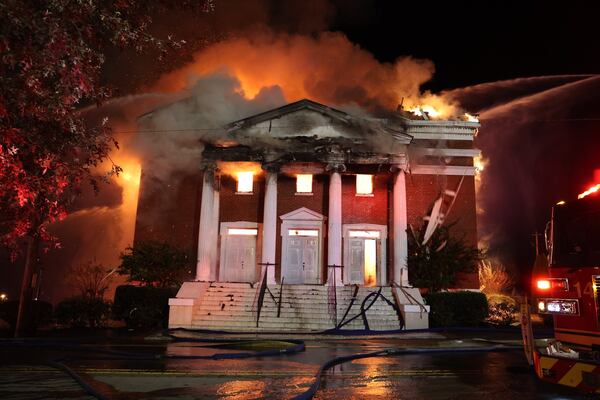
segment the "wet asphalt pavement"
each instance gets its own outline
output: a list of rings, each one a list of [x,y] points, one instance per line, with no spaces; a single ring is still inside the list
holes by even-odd
[[[76,351],[52,349],[0,347],[0,399],[91,399],[70,376],[48,365],[48,361],[61,358],[96,390],[112,399],[255,399],[262,398],[285,399],[300,394],[310,386],[320,365],[334,357],[351,354],[371,352],[391,347],[450,347],[479,344],[468,339],[460,341],[439,336],[429,338],[378,338],[347,340],[314,338],[306,341],[306,351],[297,354],[238,360],[137,360],[131,359],[115,360],[91,350],[104,349],[148,354],[201,355],[241,351],[236,349],[215,347],[204,343],[182,342],[171,343],[136,339],[118,340],[83,340]],[[539,382],[528,366],[522,351],[487,353],[422,354],[366,358],[342,364],[326,372],[316,399],[482,399],[575,399],[592,398],[581,396],[569,389]]]

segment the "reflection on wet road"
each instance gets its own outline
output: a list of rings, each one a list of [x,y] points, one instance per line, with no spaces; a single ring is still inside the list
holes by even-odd
[[[305,352],[289,355],[238,360],[110,360],[79,353],[69,353],[46,350],[0,350],[0,399],[89,398],[68,376],[47,366],[46,361],[59,356],[69,358],[68,365],[86,377],[92,385],[110,398],[121,399],[189,399],[198,398],[240,400],[265,398],[284,399],[301,393],[307,389],[320,365],[329,359],[337,356],[370,352],[390,347],[445,346],[453,343],[443,340],[372,339],[368,340],[309,340]],[[485,400],[508,399],[577,399],[582,397],[565,388],[545,384],[537,380],[529,368],[521,351],[496,353],[480,353],[426,354],[368,358],[357,360],[337,366],[325,374],[317,399],[480,399],[485,396]],[[113,343],[101,347],[122,351],[143,352],[151,354],[200,355],[240,351],[193,343],[165,343],[130,342],[117,345]],[[99,344],[89,343],[90,348]]]

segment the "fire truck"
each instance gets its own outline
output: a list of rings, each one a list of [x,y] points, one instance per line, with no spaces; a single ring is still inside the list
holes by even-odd
[[[551,218],[546,230],[546,244],[548,252],[548,272],[543,276],[534,276],[533,309],[540,314],[552,315],[554,326],[555,340],[548,342],[546,347],[536,349],[529,334],[530,346],[525,342],[526,349],[539,378],[546,381],[573,387],[586,392],[600,392],[600,296],[598,292],[600,285],[600,185],[598,185],[579,195],[579,199],[568,202],[561,201],[553,207]],[[528,336],[524,330],[524,339]]]

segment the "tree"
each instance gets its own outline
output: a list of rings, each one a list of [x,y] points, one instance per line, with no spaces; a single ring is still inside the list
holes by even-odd
[[[118,268],[117,272],[122,275],[128,275],[128,281],[139,281],[147,285],[156,286],[162,288],[166,288],[181,284],[185,277],[189,272],[192,266],[191,257],[185,252],[164,242],[148,241],[139,243],[132,247],[128,247],[125,252],[121,254],[121,264]]]
[[[90,262],[89,263],[80,265],[73,270],[73,281],[79,293],[79,297],[89,299],[103,299],[104,295],[110,284],[111,280],[111,276],[117,269],[110,270],[106,269],[103,265]]]
[[[97,179],[93,174],[93,168],[106,159],[113,146],[117,146],[105,121],[99,126],[86,126],[78,110],[83,105],[100,104],[111,95],[111,89],[101,83],[100,76],[105,50],[111,46],[141,50],[150,48],[157,49],[161,54],[182,44],[170,39],[160,40],[149,33],[149,10],[159,6],[161,2],[146,0],[8,0],[0,3],[0,185],[0,207],[2,214],[0,221],[0,242],[10,250],[14,260],[24,239],[28,241],[16,330],[16,336],[20,332],[23,308],[30,299],[30,284],[40,243],[59,245],[45,230],[49,223],[60,220],[66,216],[68,200],[78,193],[81,182],[88,181],[97,189]],[[111,173],[120,173],[120,168],[113,164]],[[213,4],[207,1],[202,7],[209,8]]]
[[[478,263],[482,256],[481,252],[476,248],[468,246],[464,241],[451,236],[450,231],[451,226],[443,225],[436,230],[427,243],[423,244],[420,235],[410,231],[408,247],[409,252],[408,257],[409,280],[414,286],[427,288],[430,292],[434,292],[451,287],[456,281],[457,272],[472,272],[476,271]]]

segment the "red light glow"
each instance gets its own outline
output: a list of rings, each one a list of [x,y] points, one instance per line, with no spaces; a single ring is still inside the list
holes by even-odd
[[[551,285],[550,281],[548,280],[538,280],[536,285],[539,290],[546,290],[550,289]]]

